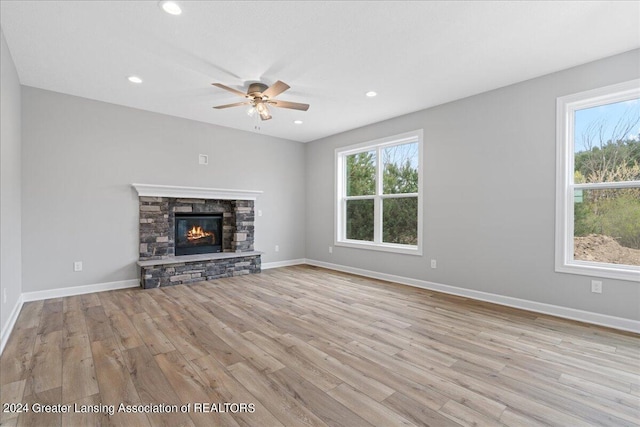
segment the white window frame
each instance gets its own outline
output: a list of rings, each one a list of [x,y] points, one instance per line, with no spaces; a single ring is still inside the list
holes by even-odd
[[[422,237],[423,223],[423,165],[424,161],[423,150],[423,129],[413,131],[335,149],[336,178],[335,185],[334,245],[339,246],[415,255],[422,255],[423,251]],[[418,193],[390,194],[383,194],[383,169],[381,163],[383,149],[392,146],[418,142]],[[401,197],[417,197],[418,208],[417,229],[417,245],[386,243],[382,241],[382,204],[385,199]],[[376,151],[376,191],[374,195],[368,196],[346,196],[346,156],[368,151]],[[374,199],[374,242],[346,239],[346,200],[360,199]]]
[[[612,182],[578,184],[574,183],[574,125],[575,111],[602,105],[630,100],[640,97],[640,79],[557,98],[556,173],[556,219],[555,242],[555,271],[557,272],[625,280],[640,282],[640,266],[633,266],[608,263],[574,260],[574,189],[602,189],[640,187],[640,181]]]

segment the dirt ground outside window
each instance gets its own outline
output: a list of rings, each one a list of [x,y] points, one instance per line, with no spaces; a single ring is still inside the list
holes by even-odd
[[[609,236],[596,234],[591,234],[586,236],[574,238],[574,259],[577,260],[629,265],[640,266],[640,250],[629,248],[622,246],[613,238]]]

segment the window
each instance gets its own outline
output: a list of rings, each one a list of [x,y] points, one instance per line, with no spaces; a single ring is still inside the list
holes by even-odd
[[[629,82],[558,98],[557,107],[556,271],[561,272],[636,281],[640,281],[640,79]]]
[[[336,149],[336,168],[337,174],[336,185],[336,245],[420,255],[422,254],[421,234],[422,228],[422,129],[404,134],[343,148]]]

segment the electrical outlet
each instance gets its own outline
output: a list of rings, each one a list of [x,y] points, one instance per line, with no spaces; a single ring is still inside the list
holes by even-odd
[[[591,283],[591,289],[592,293],[602,293],[602,281],[592,280]]]
[[[328,250],[331,255],[333,251],[333,247],[331,246],[329,246]]]
[[[436,269],[437,267],[437,261],[435,259],[431,259],[431,260],[430,264],[432,269]]]
[[[74,272],[79,272],[83,270],[83,265],[82,261],[77,261],[75,262],[74,263]]]
[[[262,214],[262,210],[258,210],[257,213],[258,211],[258,216],[261,217],[262,217],[263,213]]]
[[[279,245],[276,245],[275,248],[275,252],[279,252]]]

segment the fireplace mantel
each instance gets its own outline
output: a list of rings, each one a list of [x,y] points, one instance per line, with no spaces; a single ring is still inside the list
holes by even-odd
[[[230,200],[256,200],[257,196],[263,193],[263,191],[251,190],[223,189],[195,187],[174,186],[147,184],[139,184],[135,183],[131,185],[133,186],[141,197],[160,197],[183,198],[209,199]]]

